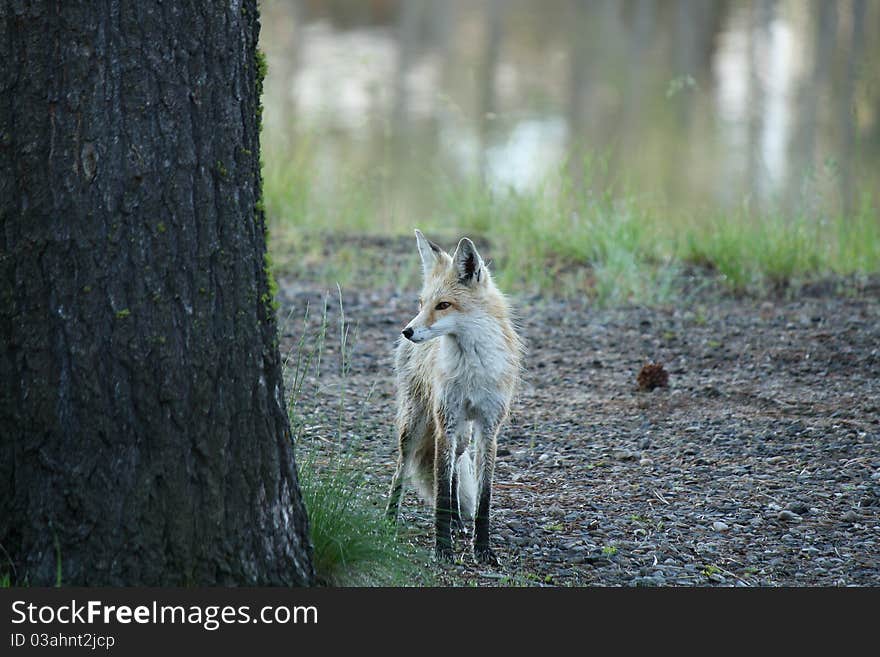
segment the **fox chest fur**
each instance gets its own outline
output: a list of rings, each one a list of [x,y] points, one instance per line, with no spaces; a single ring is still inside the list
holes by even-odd
[[[498,326],[487,330],[479,344],[472,344],[450,335],[418,346],[402,340],[398,347],[399,386],[408,393],[416,390],[422,393],[426,412],[436,411],[455,416],[458,420],[470,420],[495,418],[500,419],[509,405],[517,374],[517,364],[513,363]]]
[[[513,382],[516,375],[515,365],[510,361],[510,350],[506,347],[500,327],[486,320],[478,330],[481,339],[477,341],[457,336],[445,336],[437,341],[436,369],[439,375],[435,380],[435,400],[450,411],[464,414],[462,420],[499,418],[505,413],[513,393]]]

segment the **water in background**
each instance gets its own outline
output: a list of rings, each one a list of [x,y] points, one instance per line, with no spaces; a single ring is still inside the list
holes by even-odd
[[[478,179],[498,189],[532,190],[564,165],[574,177],[602,190],[610,187],[678,212],[701,212],[743,205],[818,213],[852,209],[880,180],[880,0],[751,0],[264,0],[261,43],[270,63],[264,98],[264,149],[307,167],[314,193],[335,194],[340,180],[355,178],[383,202],[374,220],[387,227],[436,210],[437,186],[453,189]]]

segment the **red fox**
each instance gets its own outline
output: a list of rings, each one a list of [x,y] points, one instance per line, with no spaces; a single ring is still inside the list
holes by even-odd
[[[514,328],[508,302],[493,282],[490,273],[471,240],[463,237],[452,256],[415,230],[424,277],[418,313],[403,330],[396,349],[398,462],[391,484],[386,514],[390,521],[397,521],[405,477],[409,479],[423,498],[435,507],[435,555],[439,561],[452,561],[452,526],[466,531],[463,519],[474,521],[473,554],[478,562],[499,565],[490,545],[489,519],[498,430],[506,420],[519,375],[524,347]]]

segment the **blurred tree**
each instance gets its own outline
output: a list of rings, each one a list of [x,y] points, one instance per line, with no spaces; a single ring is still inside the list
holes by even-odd
[[[829,82],[837,24],[837,8],[835,0],[814,0],[815,28],[813,50],[813,68],[811,77],[805,85],[802,98],[803,112],[800,113],[801,125],[799,142],[801,146],[800,159],[809,170],[815,167],[814,155],[816,136],[819,132],[819,112],[823,87]]]
[[[16,583],[83,585],[155,585],[310,584],[313,579],[306,513],[301,501],[285,405],[261,198],[259,124],[263,66],[256,50],[259,28],[256,0],[239,3],[117,3],[68,0],[3,3],[0,13],[0,89],[0,246],[0,329],[2,336],[0,414],[0,537],[5,563]]]
[[[857,205],[854,190],[854,184],[856,153],[856,133],[857,127],[856,104],[856,90],[860,67],[863,61],[864,41],[864,29],[866,14],[866,0],[852,0],[852,9],[850,50],[842,92],[838,97],[838,120],[842,137],[840,178],[842,210],[847,213],[854,211]]]
[[[488,0],[485,9],[485,28],[486,32],[483,56],[479,72],[478,119],[480,142],[480,170],[484,180],[487,173],[488,164],[486,158],[486,152],[488,147],[490,123],[493,115],[497,110],[496,85],[496,78],[500,57],[501,46],[504,34],[503,5],[503,0]]]
[[[765,52],[771,39],[770,32],[775,10],[773,0],[758,0],[749,7],[748,56],[748,138],[747,190],[752,194],[750,202],[753,207],[758,207],[766,198],[770,191],[767,178],[767,171],[763,150],[766,113],[767,109],[765,81],[766,56]]]
[[[394,82],[394,99],[391,120],[393,129],[404,127],[408,119],[408,98],[407,77],[416,55],[419,38],[419,31],[423,11],[422,0],[410,0],[403,3],[399,11],[396,39],[397,53]]]

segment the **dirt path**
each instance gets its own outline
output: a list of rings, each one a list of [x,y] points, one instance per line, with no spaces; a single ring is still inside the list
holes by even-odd
[[[448,584],[661,585],[879,585],[880,576],[880,288],[876,283],[848,298],[830,290],[802,293],[797,300],[772,302],[723,298],[675,307],[598,310],[578,301],[515,298],[528,348],[524,378],[511,421],[500,439],[493,512],[493,544],[504,564],[494,572],[475,565],[459,539],[462,564],[437,569],[441,581]],[[394,464],[392,351],[398,332],[415,311],[412,292],[345,290],[344,313],[356,336],[341,404],[337,301],[330,295],[328,344],[319,377],[309,374],[299,408],[309,437],[331,438],[338,427],[369,463],[364,487],[381,503]],[[318,285],[297,285],[281,280],[282,316],[292,315],[282,335],[282,350],[289,350],[303,333],[302,315],[307,302],[313,308],[308,330],[313,331],[326,293]],[[402,521],[419,545],[432,545],[431,511],[410,492],[404,498]],[[638,393],[635,377],[646,360],[662,361],[670,375],[669,388]]]

